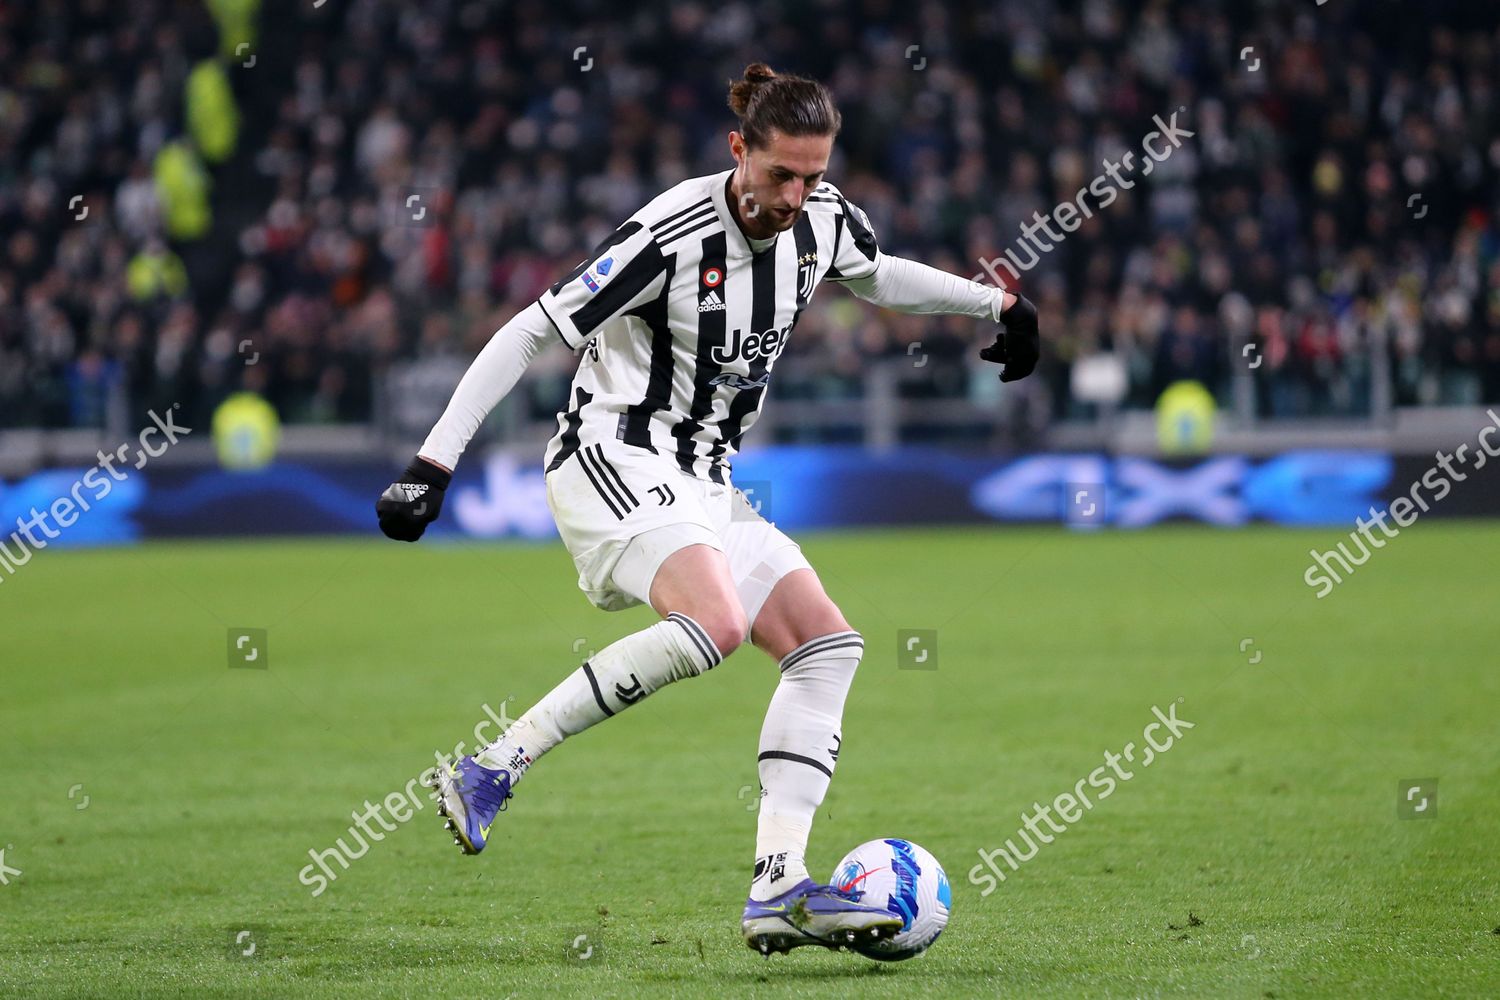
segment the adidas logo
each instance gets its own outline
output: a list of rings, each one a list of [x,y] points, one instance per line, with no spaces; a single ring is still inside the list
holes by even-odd
[[[717,290],[711,290],[707,296],[701,300],[698,306],[698,311],[702,313],[725,310],[725,305]]]
[[[404,494],[407,502],[411,502],[422,496],[427,492],[428,488],[426,484],[402,483],[396,485]]]

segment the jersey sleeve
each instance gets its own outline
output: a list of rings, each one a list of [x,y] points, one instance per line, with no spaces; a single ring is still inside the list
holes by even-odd
[[[1000,313],[1005,307],[1005,291],[985,285],[900,256],[884,254],[879,269],[866,277],[844,280],[845,287],[858,297],[880,306],[909,314],[954,314],[1000,322]]]
[[[839,193],[838,200],[842,209],[839,219],[833,264],[825,276],[826,280],[845,281],[868,277],[874,273],[882,257],[873,229],[865,212]]]
[[[586,345],[603,324],[656,297],[667,274],[666,262],[650,230],[638,221],[630,220],[618,229],[570,272],[549,288],[537,301],[568,348],[576,350]]]
[[[512,389],[536,355],[552,342],[551,325],[541,312],[539,303],[533,303],[502,326],[480,352],[459,383],[444,412],[429,434],[418,454],[452,470],[488,413]]]

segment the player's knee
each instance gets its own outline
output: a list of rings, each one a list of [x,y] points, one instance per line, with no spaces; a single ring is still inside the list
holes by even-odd
[[[793,624],[789,644],[794,648],[820,638],[854,631],[837,606],[824,596],[823,600],[810,604]]]
[[[719,602],[701,610],[694,618],[707,634],[722,657],[726,657],[744,641],[748,630],[748,622],[744,609],[736,602]]]

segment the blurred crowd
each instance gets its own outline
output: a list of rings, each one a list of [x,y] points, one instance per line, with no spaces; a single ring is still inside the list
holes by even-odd
[[[1398,4],[1144,0],[925,2],[678,3],[626,8],[597,3],[365,0],[264,7],[259,48],[288,52],[289,74],[237,72],[234,89],[274,97],[275,115],[246,126],[233,160],[264,183],[265,196],[219,250],[233,258],[225,280],[194,285],[191,261],[204,248],[164,230],[150,164],[184,130],[181,91],[203,25],[182,26],[183,3],[47,0],[0,6],[0,426],[100,426],[111,409],[181,404],[195,420],[240,387],[263,393],[289,422],[356,422],[379,416],[392,370],[458,370],[497,329],[655,193],[686,177],[728,168],[726,86],[751,60],[824,79],[845,116],[829,178],[868,212],[884,250],[970,276],[1019,245],[1022,224],[1068,201],[1171,114],[1192,136],[1130,186],[1021,274],[997,273],[1041,307],[1045,350],[1039,377],[1017,385],[1044,420],[1092,416],[1094,404],[1075,391],[1081,364],[1104,357],[1123,374],[1121,405],[1149,406],[1168,383],[1197,378],[1228,403],[1236,376],[1251,378],[1262,417],[1369,413],[1374,406],[1500,402],[1500,15],[1488,4],[1428,0],[1415,20]],[[899,382],[908,395],[967,396],[994,380],[974,358],[979,323],[883,313],[828,287],[804,315],[778,370],[777,392],[807,398],[858,396],[878,360],[906,366]],[[561,402],[572,359],[557,347],[523,386],[521,408],[543,417]],[[213,204],[251,197],[219,182]],[[452,380],[428,386],[440,404]]]

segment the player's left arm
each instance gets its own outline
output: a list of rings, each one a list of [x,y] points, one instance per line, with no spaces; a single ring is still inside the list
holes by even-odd
[[[841,234],[828,278],[845,285],[861,299],[895,311],[917,314],[960,314],[1001,324],[994,343],[980,351],[981,359],[1003,365],[999,378],[1005,383],[1029,376],[1038,362],[1040,349],[1037,309],[1026,297],[960,277],[922,263],[881,252],[865,213],[841,197],[846,231]]]

